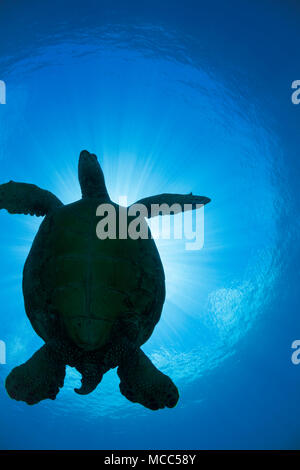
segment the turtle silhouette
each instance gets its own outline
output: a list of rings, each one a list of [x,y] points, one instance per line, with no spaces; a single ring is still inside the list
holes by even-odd
[[[46,343],[28,361],[12,370],[6,380],[6,390],[11,398],[24,401],[31,405],[46,399],[55,399],[64,382],[66,365],[76,368],[82,376],[80,388],[74,390],[79,394],[87,394],[93,391],[101,381],[104,373],[116,366],[120,382],[120,391],[129,400],[153,410],[175,406],[179,397],[178,390],[170,378],[157,369],[140,348],[148,340],[160,318],[165,298],[165,277],[160,257],[146,220],[142,219],[142,229],[148,231],[149,237],[98,237],[96,231],[97,223],[102,219],[96,216],[97,208],[103,204],[110,204],[119,216],[125,209],[112,202],[108,194],[102,170],[96,156],[85,150],[79,154],[78,174],[82,195],[82,200],[65,205],[52,193],[31,184],[12,182],[0,185],[0,208],[12,213],[45,216],[34,240],[23,270],[23,290],[26,313],[35,331]],[[189,195],[164,194],[143,199],[137,202],[149,208],[156,204],[179,204],[180,210],[184,210],[184,204],[190,204],[190,209],[196,209],[198,204],[206,204],[211,200],[205,197]],[[154,210],[152,216],[160,214]]]

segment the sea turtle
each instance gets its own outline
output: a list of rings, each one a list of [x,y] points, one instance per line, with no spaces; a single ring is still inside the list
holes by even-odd
[[[64,382],[66,365],[76,368],[82,374],[81,387],[74,390],[81,395],[94,391],[106,371],[117,366],[121,393],[131,401],[139,403],[152,410],[175,406],[179,397],[178,390],[170,378],[158,370],[140,348],[148,340],[160,318],[165,298],[165,281],[163,267],[153,238],[107,237],[98,238],[96,228],[101,218],[96,216],[97,207],[110,203],[118,215],[124,209],[112,202],[108,194],[102,170],[96,156],[85,150],[79,156],[78,175],[82,193],[82,200],[65,205],[52,193],[30,184],[11,182],[0,185],[0,209],[6,209],[11,213],[28,214],[45,217],[34,240],[23,270],[23,290],[26,312],[34,330],[46,342],[27,362],[13,369],[6,379],[6,388],[10,397],[33,405],[46,398],[55,399]],[[198,204],[206,204],[211,200],[200,196],[163,194],[137,201],[149,208],[154,203],[179,203],[180,210],[184,210],[183,204],[191,204],[190,208],[195,209]],[[143,230],[149,230],[146,220],[142,219]],[[153,211],[152,216],[160,213]]]

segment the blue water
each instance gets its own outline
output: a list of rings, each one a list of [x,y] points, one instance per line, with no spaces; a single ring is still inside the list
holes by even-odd
[[[212,201],[205,209],[205,244],[201,251],[186,251],[184,240],[157,240],[166,275],[167,297],[161,320],[144,350],[161,370],[170,375],[180,389],[181,397],[176,408],[153,412],[127,401],[119,392],[116,371],[110,371],[94,393],[83,398],[72,391],[80,383],[80,375],[69,367],[65,384],[55,402],[48,400],[33,407],[11,400],[6,394],[3,381],[11,369],[27,360],[42,344],[25,316],[21,288],[22,268],[41,218],[0,213],[0,294],[1,310],[0,339],[6,342],[7,365],[0,365],[0,449],[300,449],[299,410],[300,367],[291,363],[291,343],[300,337],[300,322],[298,294],[299,272],[299,195],[300,107],[291,103],[291,82],[300,78],[300,9],[295,1],[222,0],[173,2],[69,1],[3,1],[0,5],[0,78],[7,84],[7,105],[0,105],[0,183],[12,180],[34,183],[53,192],[66,204],[81,197],[76,173],[79,152],[85,147],[99,156],[113,200],[126,195],[129,203],[146,196],[163,192],[194,193],[211,197]]]

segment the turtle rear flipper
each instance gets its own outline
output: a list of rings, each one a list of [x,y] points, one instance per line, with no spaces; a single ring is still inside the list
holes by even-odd
[[[41,349],[36,352],[26,363],[13,369],[7,378],[5,383],[6,389],[10,397],[16,400],[25,402],[30,405],[35,404],[45,399],[50,399],[54,400],[59,392],[59,388],[63,387],[65,375],[65,364],[59,361],[50,349],[45,344]]]
[[[62,206],[63,206],[62,202],[54,195],[50,192],[42,189],[35,185],[24,183],[18,183],[11,181],[11,182],[0,185],[0,209],[6,209],[9,213],[16,214],[27,214],[39,216],[44,216],[53,210]]]
[[[137,402],[152,410],[157,410],[166,407],[172,408],[177,404],[179,397],[177,388],[169,377],[157,369],[146,355],[139,349],[125,360],[118,368],[118,374],[121,380],[120,385],[120,391],[127,399],[135,403]]]

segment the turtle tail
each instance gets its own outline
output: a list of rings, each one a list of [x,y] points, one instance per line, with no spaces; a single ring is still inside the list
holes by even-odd
[[[94,391],[98,385],[101,381],[103,376],[103,371],[98,365],[94,364],[85,364],[81,366],[76,366],[76,368],[82,375],[81,384],[82,382],[81,388],[75,388],[74,391],[78,394],[82,395],[86,395]]]

